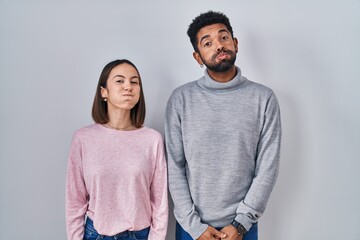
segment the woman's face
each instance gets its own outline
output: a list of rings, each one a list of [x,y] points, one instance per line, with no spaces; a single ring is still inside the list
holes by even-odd
[[[102,97],[107,99],[108,109],[110,111],[119,109],[126,110],[130,110],[136,105],[139,100],[140,94],[140,78],[135,68],[127,63],[124,63],[119,65],[112,69],[107,80],[107,84],[106,88],[101,87],[101,93]]]

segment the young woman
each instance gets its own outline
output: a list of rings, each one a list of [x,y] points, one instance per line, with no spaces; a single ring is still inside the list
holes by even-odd
[[[161,134],[150,128],[143,126],[145,115],[145,103],[140,74],[135,65],[127,59],[109,62],[104,68],[100,76],[93,104],[92,114],[95,124],[82,128],[75,132],[71,146],[68,162],[66,190],[66,219],[68,240],[123,239],[136,239],[165,240],[166,236],[168,216],[167,173],[163,141]]]

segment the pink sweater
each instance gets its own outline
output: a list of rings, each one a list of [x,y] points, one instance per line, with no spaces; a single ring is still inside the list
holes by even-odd
[[[132,231],[144,229],[150,226],[149,240],[164,240],[166,236],[168,217],[167,172],[162,135],[155,130],[145,127],[131,131],[119,131],[107,128],[97,123],[80,129],[74,134],[68,161],[66,188],[66,220],[68,240],[79,240],[84,238],[84,220],[85,214],[93,220],[95,228],[99,234],[110,236],[128,230]]]

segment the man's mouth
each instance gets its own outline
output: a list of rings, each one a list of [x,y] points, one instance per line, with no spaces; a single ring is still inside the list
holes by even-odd
[[[215,58],[217,60],[222,60],[228,57],[229,55],[229,54],[225,52],[222,52],[218,54]]]

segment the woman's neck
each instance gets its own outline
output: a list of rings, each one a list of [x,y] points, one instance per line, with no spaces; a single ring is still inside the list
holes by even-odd
[[[109,121],[106,125],[111,128],[117,129],[120,130],[124,130],[129,128],[133,125],[132,124],[130,116],[130,110],[126,110],[118,109],[120,110],[112,111],[108,111]]]

